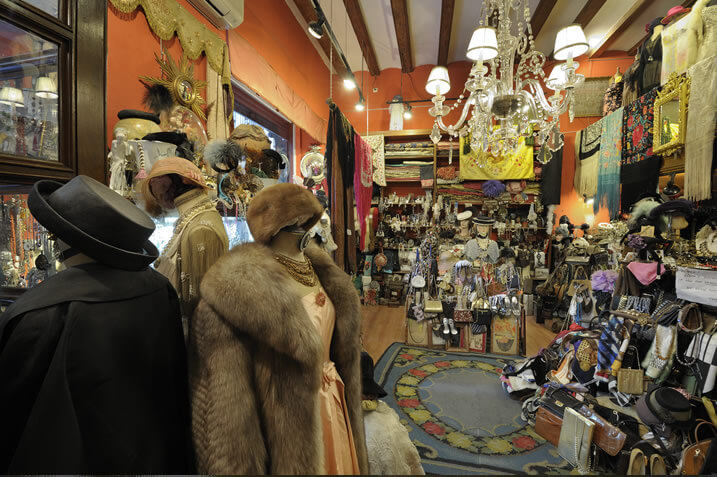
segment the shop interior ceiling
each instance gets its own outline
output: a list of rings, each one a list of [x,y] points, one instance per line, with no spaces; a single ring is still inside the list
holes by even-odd
[[[400,68],[405,72],[411,72],[417,66],[443,64],[467,60],[465,52],[473,31],[478,24],[482,0],[318,0],[354,73],[367,69],[373,76],[388,68]],[[560,28],[576,22],[583,27],[591,48],[588,54],[591,58],[599,58],[609,51],[635,52],[645,36],[645,25],[677,4],[689,7],[695,0],[528,0],[532,15],[531,23],[538,50],[551,59],[555,36]],[[286,0],[303,27],[316,19],[311,0]],[[325,35],[318,42],[312,38],[317,49],[328,64],[328,40]],[[339,74],[346,72],[334,55],[334,70]]]

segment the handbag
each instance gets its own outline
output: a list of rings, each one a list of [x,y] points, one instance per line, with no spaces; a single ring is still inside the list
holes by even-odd
[[[558,445],[561,432],[562,422],[563,419],[550,412],[543,407],[538,407],[535,419],[535,429],[536,433],[552,444],[557,447]]]
[[[629,346],[635,351],[639,368],[637,369],[631,369],[622,367],[618,370],[617,377],[617,388],[619,393],[634,394],[643,394],[646,390],[646,384],[644,372],[635,346]]]
[[[443,312],[443,305],[441,301],[437,299],[433,299],[427,298],[424,304],[424,313],[432,313],[439,314]]]
[[[587,290],[591,290],[591,281],[588,276],[583,266],[578,266],[575,272],[574,277],[569,286],[567,292],[568,296],[572,297],[579,291]]]
[[[592,439],[596,424],[573,409],[569,408],[565,410],[558,446],[558,453],[573,466],[578,468],[579,473],[584,475],[590,472],[591,462],[590,456]]]
[[[705,424],[710,425],[717,438],[717,433],[712,423],[704,420],[699,420],[694,432],[694,443],[685,448],[682,455],[683,464],[682,475],[699,475],[701,474],[708,455],[708,451],[715,438],[707,439],[700,441],[698,435],[698,431],[701,426]]]
[[[420,322],[410,319],[407,322],[406,344],[410,345],[419,346],[428,346],[428,331],[430,328],[427,324],[429,320],[424,320]]]
[[[473,321],[473,314],[471,310],[459,309],[455,309],[453,315],[454,322],[461,323],[469,323]]]

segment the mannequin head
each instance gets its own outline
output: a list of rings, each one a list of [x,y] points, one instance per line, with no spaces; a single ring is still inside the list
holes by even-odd
[[[159,160],[155,162],[149,174],[142,184],[142,192],[145,202],[145,208],[151,215],[158,216],[167,211],[175,208],[175,198],[194,189],[208,189],[200,169],[187,159],[176,157],[172,157]]]
[[[476,225],[476,232],[478,236],[484,238],[489,236],[491,231],[491,226],[489,225],[483,224],[480,224]]]

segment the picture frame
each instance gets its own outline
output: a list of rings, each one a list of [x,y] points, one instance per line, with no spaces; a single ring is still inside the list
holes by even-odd
[[[519,344],[520,338],[518,326],[518,318],[514,316],[494,316],[492,321],[491,330],[491,352],[496,354],[517,356],[519,353]]]
[[[455,326],[459,332],[457,335],[451,335],[451,339],[446,342],[446,351],[465,352],[469,350],[468,345],[469,341],[468,338],[467,333],[470,327],[463,324],[455,324]]]
[[[487,353],[487,335],[488,335],[487,331],[482,333],[478,333],[474,334],[470,326],[466,328],[468,328],[468,350],[472,352],[483,353]]]
[[[678,152],[684,147],[686,132],[688,106],[691,82],[690,78],[683,74],[679,75],[673,72],[667,81],[657,93],[654,106],[653,143],[653,153],[662,156],[669,156]]]
[[[610,84],[611,76],[606,77],[599,77],[585,78],[585,81],[575,86],[573,95],[574,101],[573,105],[574,117],[578,118],[583,117],[603,117],[603,108],[604,96]]]

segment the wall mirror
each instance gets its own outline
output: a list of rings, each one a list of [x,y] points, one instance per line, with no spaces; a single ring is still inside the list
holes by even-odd
[[[670,156],[680,151],[684,145],[690,85],[690,79],[684,76],[673,73],[667,82],[657,94],[654,111],[653,152],[663,156]]]

